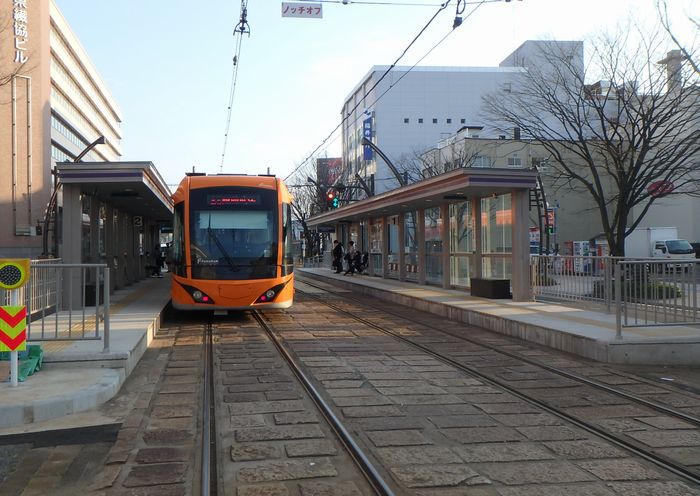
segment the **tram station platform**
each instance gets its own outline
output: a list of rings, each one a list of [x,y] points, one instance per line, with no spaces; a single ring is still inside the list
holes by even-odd
[[[518,302],[507,299],[489,299],[471,296],[468,292],[364,275],[348,275],[338,274],[328,268],[297,268],[298,281],[305,277],[328,284],[334,288],[346,288],[385,301],[410,307],[461,322],[601,362],[639,365],[700,366],[700,326],[625,327],[622,331],[622,339],[616,339],[616,314],[559,304],[530,301]]]
[[[110,326],[110,343],[108,351],[103,351],[103,340],[39,342],[32,341],[31,344],[40,344],[44,352],[42,369],[14,387],[8,382],[0,382],[0,436],[30,431],[38,424],[96,407],[115,396],[146,350],[160,327],[161,316],[170,299],[170,278],[167,273],[163,278],[144,279],[111,295]]]

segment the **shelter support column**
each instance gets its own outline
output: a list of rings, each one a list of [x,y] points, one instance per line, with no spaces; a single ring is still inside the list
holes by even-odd
[[[474,241],[474,250],[472,260],[473,265],[470,269],[471,278],[482,278],[482,255],[483,251],[482,244],[482,226],[481,203],[481,197],[473,197],[470,199],[473,215]]]
[[[416,211],[417,219],[417,253],[418,261],[417,259],[418,271],[418,283],[422,285],[426,285],[426,268],[425,235],[425,213],[424,209],[419,209]]]
[[[382,278],[387,278],[388,274],[388,263],[389,259],[388,252],[389,246],[388,239],[389,227],[388,222],[389,218],[387,216],[383,216],[382,219],[381,237],[382,257]]]
[[[444,204],[440,206],[440,214],[442,222],[441,239],[441,255],[442,277],[442,287],[448,290],[451,286],[450,267],[450,247],[449,238],[450,234],[449,217],[449,204]]]
[[[528,214],[529,200],[529,192],[526,190],[513,190],[511,193],[511,200],[513,220],[512,225],[512,277],[511,282],[513,298],[514,301],[529,301],[531,298],[531,291],[529,275],[529,218]]]
[[[398,227],[397,231],[398,245],[399,271],[399,280],[402,281],[406,280],[405,246],[405,212],[400,212],[397,217]]]
[[[63,188],[62,229],[62,242],[60,255],[63,264],[80,264],[82,260],[82,210],[80,185],[65,184]],[[76,309],[81,307],[82,299],[81,290],[82,286],[81,274],[79,270],[72,269],[67,272],[68,276],[63,283],[62,303],[64,308]]]

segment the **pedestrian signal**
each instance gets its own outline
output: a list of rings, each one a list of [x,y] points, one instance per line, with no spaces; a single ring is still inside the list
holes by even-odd
[[[0,289],[11,290],[19,288],[25,285],[29,278],[30,268],[30,264],[29,259],[0,259]]]

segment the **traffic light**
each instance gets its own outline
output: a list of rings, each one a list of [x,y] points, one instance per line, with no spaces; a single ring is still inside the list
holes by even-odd
[[[550,225],[547,225],[546,228],[546,232],[551,235],[554,234],[555,230],[554,226]]]
[[[328,190],[327,193],[327,198],[329,202],[332,202],[335,198],[335,194],[333,190]]]
[[[339,200],[336,196],[334,199],[333,197],[331,204],[333,209],[334,208],[338,208],[339,206]]]

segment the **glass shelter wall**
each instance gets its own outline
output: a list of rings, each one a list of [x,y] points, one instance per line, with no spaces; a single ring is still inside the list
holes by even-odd
[[[483,277],[489,278],[508,279],[512,278],[512,221],[511,194],[506,194],[481,199],[481,212],[482,228],[481,235],[483,257],[482,262]]]
[[[450,254],[450,284],[454,286],[466,287],[470,286],[470,281],[471,273],[470,266],[475,248],[473,212],[469,201],[450,204],[449,209],[449,214],[450,220],[449,224]]]
[[[418,281],[417,267],[418,263],[418,244],[417,217],[415,211],[410,211],[405,213],[404,218],[404,243],[405,249],[404,258],[404,262],[406,266],[406,272],[405,276],[407,281]]]
[[[442,285],[442,268],[442,240],[443,220],[440,214],[440,208],[429,208],[424,210],[425,222],[425,257],[426,279],[426,283]]]
[[[388,264],[387,277],[389,278],[398,279],[399,275],[399,239],[398,220],[398,216],[393,216],[388,218],[387,234],[388,238]]]
[[[381,275],[383,271],[382,254],[382,239],[383,223],[382,219],[373,219],[370,228],[370,237],[369,264],[374,274]]]

